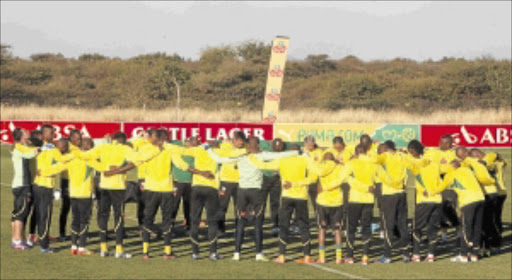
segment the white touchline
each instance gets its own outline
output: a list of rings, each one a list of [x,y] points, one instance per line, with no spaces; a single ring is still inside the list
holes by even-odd
[[[348,273],[337,270],[322,266],[318,264],[307,264],[315,268],[319,269],[332,273],[340,275],[353,279],[367,279],[365,278]]]

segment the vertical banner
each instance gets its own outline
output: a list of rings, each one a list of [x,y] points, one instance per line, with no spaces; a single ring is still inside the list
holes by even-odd
[[[269,68],[265,93],[264,103],[262,117],[264,123],[274,123],[277,119],[281,94],[282,85],[289,42],[289,38],[277,36],[273,42]]]

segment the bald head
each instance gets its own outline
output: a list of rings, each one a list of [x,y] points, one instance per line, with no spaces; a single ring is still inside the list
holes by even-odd
[[[485,155],[485,153],[479,149],[475,148],[474,148],[469,151],[468,155],[473,158],[483,159]]]
[[[462,147],[457,147],[456,150],[456,155],[459,159],[464,160],[468,155],[468,151],[466,147],[460,146]]]

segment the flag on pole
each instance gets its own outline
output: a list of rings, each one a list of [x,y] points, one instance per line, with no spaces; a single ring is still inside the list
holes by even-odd
[[[288,47],[289,45],[289,38],[278,36],[273,41],[266,87],[262,117],[263,122],[269,123],[273,123],[277,120],[283,80]]]

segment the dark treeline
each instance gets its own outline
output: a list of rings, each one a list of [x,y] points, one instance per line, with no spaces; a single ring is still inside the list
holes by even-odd
[[[176,54],[157,53],[137,56],[129,59],[109,58],[99,54],[84,54],[76,59],[66,58],[59,54],[44,53],[32,55],[29,60],[12,57],[9,46],[2,44],[1,61],[1,103],[10,105],[39,104],[46,106],[115,107],[133,107],[160,108],[174,106],[176,98],[176,86],[180,86],[183,106],[217,109],[238,107],[258,110],[262,107],[271,45],[253,41],[234,46],[211,47],[204,50],[197,61],[187,60]],[[365,62],[352,55],[335,61],[326,55],[311,55],[302,61],[288,61],[285,73],[281,109],[308,108],[322,108],[328,110],[348,108],[365,108],[381,110],[395,109],[416,112],[425,112],[442,109],[500,108],[511,106],[511,61],[486,58],[472,60],[445,58],[439,61],[428,61],[418,62],[407,59]]]

